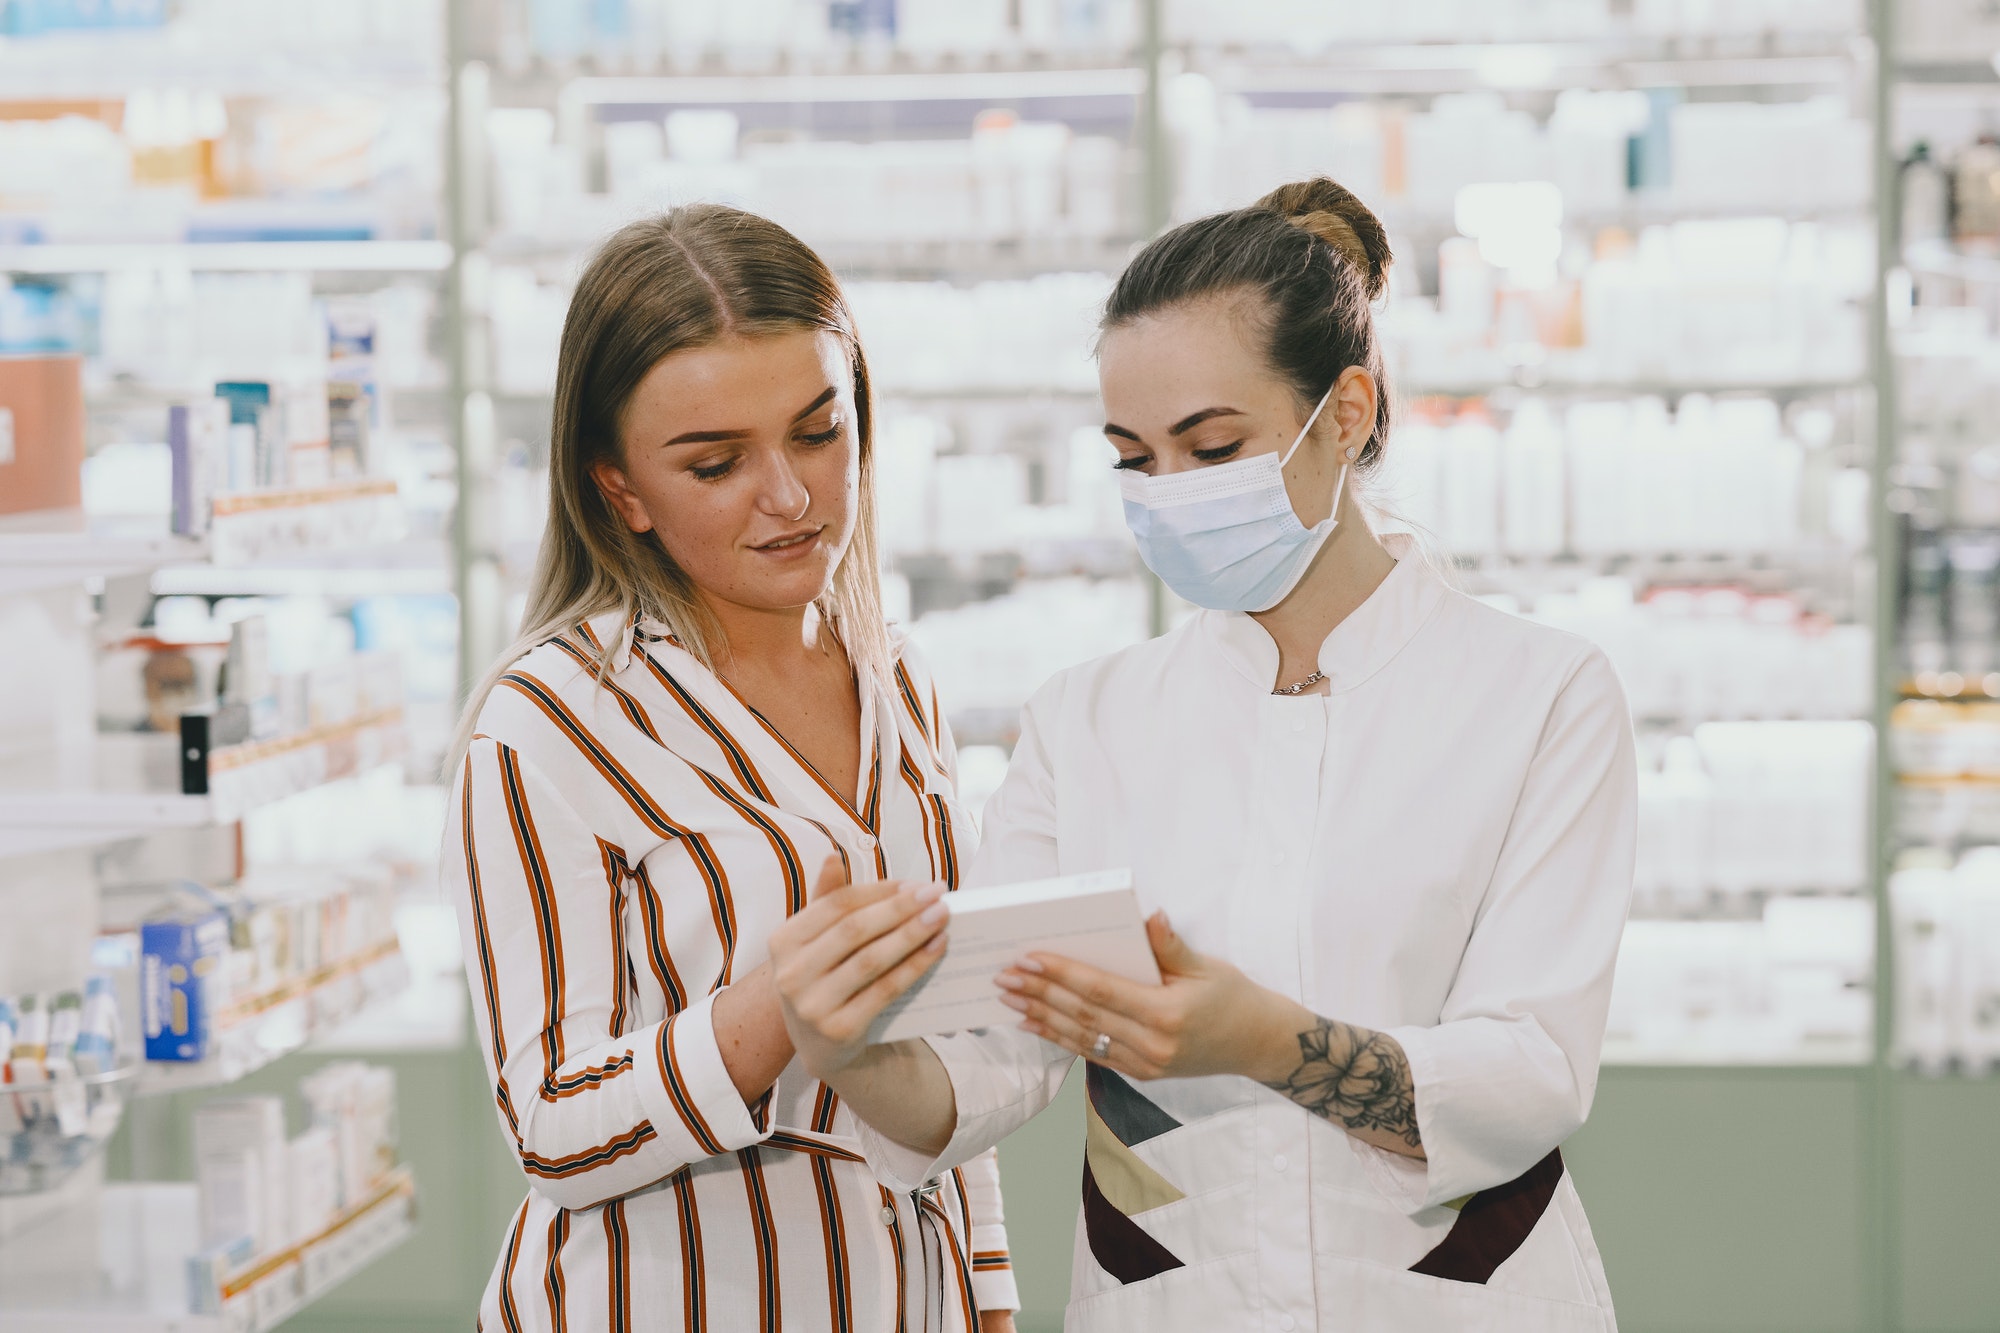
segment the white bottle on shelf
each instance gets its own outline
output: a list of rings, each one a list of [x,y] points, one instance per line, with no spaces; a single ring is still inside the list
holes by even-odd
[[[1503,442],[1504,465],[1501,488],[1504,519],[1504,548],[1515,556],[1548,557],[1560,554],[1565,548],[1566,485],[1563,441],[1547,402],[1537,398],[1524,401],[1515,410]]]

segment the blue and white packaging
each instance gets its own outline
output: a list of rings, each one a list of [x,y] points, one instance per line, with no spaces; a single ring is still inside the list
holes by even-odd
[[[192,1062],[207,1058],[215,1019],[217,973],[229,940],[229,923],[225,911],[214,909],[178,913],[145,922],[141,927],[141,1005],[146,1059],[155,1061]]]

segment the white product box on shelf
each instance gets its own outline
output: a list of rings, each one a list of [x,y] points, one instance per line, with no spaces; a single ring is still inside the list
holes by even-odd
[[[415,1181],[408,1167],[398,1167],[356,1207],[344,1210],[313,1235],[277,1253],[231,1261],[228,1256],[197,1252],[197,1188],[191,1184],[116,1184],[103,1187],[92,1207],[99,1220],[80,1233],[96,1238],[96,1271],[85,1280],[91,1294],[80,1296],[67,1270],[53,1280],[46,1272],[13,1269],[0,1255],[0,1324],[11,1333],[265,1333],[402,1243],[414,1231]]]
[[[212,561],[219,566],[251,565],[289,554],[352,547],[391,545],[405,538],[407,523],[395,480],[364,479],[314,487],[280,490],[225,493],[214,497],[209,542]]]
[[[1889,889],[1894,926],[1897,1024],[1892,1051],[1897,1062],[1934,1074],[1956,1069],[1979,1075],[2000,1064],[2000,848],[1981,846],[1970,849],[1953,866],[1947,854],[1917,854],[1891,877]]]
[[[1635,920],[1628,924],[1620,954],[1605,1042],[1605,1062],[1612,1064],[1861,1064],[1870,1058],[1873,1005],[1869,982],[1872,970],[1874,906],[1867,898],[1777,898],[1766,904],[1761,920],[1679,921]]]

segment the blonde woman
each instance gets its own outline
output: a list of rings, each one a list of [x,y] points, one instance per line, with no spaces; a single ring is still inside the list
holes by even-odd
[[[551,443],[551,511],[521,636],[473,695],[461,731],[444,875],[459,907],[477,1023],[501,1125],[531,1187],[507,1231],[480,1313],[484,1330],[951,1330],[1005,1333],[1015,1303],[992,1155],[898,1190],[879,1183],[841,1099],[794,1060],[765,953],[768,936],[816,892],[853,907],[856,926],[885,937],[894,986],[922,972],[940,948],[940,904],[973,840],[953,796],[954,748],[925,668],[884,626],[877,580],[868,371],[847,305],[826,265],[782,227],[733,209],[695,206],[626,227],[582,273],[562,335]]]

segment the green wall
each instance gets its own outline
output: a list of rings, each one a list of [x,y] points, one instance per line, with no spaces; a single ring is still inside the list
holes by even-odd
[[[2000,1225],[1990,1214],[2000,1195],[2000,1080],[1881,1078],[1866,1070],[1771,1071],[1608,1069],[1590,1123],[1564,1150],[1596,1230],[1624,1333],[1992,1333],[2000,1328]],[[294,1333],[341,1333],[361,1327],[386,1333],[463,1333],[471,1317],[522,1183],[500,1141],[478,1054],[469,1048],[453,1054],[372,1057],[398,1069],[404,1155],[417,1171],[421,1211],[416,1238],[286,1325]],[[1057,1333],[1066,1292],[1081,1159],[1081,1081],[1073,1079],[1056,1105],[1003,1146],[1001,1156],[1012,1250],[1023,1293],[1022,1333]],[[112,1151],[117,1174],[186,1179],[191,1096],[139,1102]],[[239,1086],[241,1091],[287,1091],[317,1060],[288,1059]],[[1874,1138],[1878,1106],[1886,1111],[1893,1137]],[[1897,1256],[1893,1266],[1870,1262],[1878,1252]],[[1899,1312],[1893,1326],[1877,1316],[1887,1307]]]

